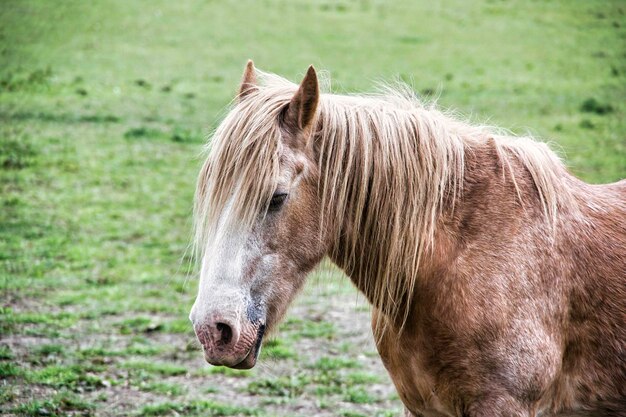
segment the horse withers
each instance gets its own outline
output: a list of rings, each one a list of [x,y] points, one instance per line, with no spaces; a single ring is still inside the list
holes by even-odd
[[[309,274],[326,255],[341,268],[373,306],[373,333],[380,355],[410,416],[626,416],[626,181],[604,185],[588,185],[569,174],[557,156],[544,144],[527,137],[513,138],[490,127],[470,125],[420,102],[406,87],[390,88],[379,94],[346,96],[320,93],[317,75],[311,66],[299,86],[258,70],[249,61],[236,101],[213,135],[208,156],[199,176],[195,202],[195,241],[201,265],[199,292],[190,317],[208,363],[242,369],[255,366],[264,334],[274,329]]]

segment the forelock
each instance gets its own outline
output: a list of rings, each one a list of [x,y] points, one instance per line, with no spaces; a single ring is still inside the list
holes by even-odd
[[[258,217],[262,215],[277,185],[281,150],[280,115],[296,89],[295,85],[284,83],[279,84],[274,80],[273,85],[260,87],[235,104],[216,129],[207,146],[207,157],[198,179],[194,209],[196,250],[201,252],[204,244],[210,236],[219,233],[218,229],[235,225],[241,228],[250,228]]]

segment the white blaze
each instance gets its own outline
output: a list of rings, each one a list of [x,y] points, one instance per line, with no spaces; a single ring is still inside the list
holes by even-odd
[[[250,282],[244,282],[244,267],[251,258],[252,254],[247,251],[256,249],[257,245],[250,243],[251,236],[249,231],[244,231],[228,217],[232,201],[228,204],[220,223],[206,244],[200,272],[199,288],[197,297],[190,313],[190,320],[195,324],[206,321],[212,315],[219,314],[223,317],[231,319],[234,323],[239,323],[246,309],[246,300],[249,290]]]

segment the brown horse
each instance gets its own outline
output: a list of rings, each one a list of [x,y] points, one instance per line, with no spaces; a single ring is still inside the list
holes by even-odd
[[[311,66],[299,87],[277,76],[257,71],[249,61],[237,100],[214,134],[209,155],[199,175],[195,205],[196,241],[201,267],[199,292],[190,316],[208,363],[242,369],[255,366],[264,333],[274,328],[310,272],[326,255],[340,267],[373,305],[373,330],[378,349],[409,415],[440,416],[626,416],[626,181],[607,185],[588,185],[569,174],[549,147],[530,138],[511,138],[485,126],[472,126],[425,105],[404,87],[369,96],[320,95],[316,73]]]

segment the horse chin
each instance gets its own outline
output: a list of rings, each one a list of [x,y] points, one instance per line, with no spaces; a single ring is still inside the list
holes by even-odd
[[[230,368],[241,370],[252,369],[255,365],[257,360],[257,355],[254,351],[254,349],[252,349],[248,354],[242,361],[235,365]]]
[[[253,367],[256,363],[257,355],[255,352],[256,349],[253,346],[244,358],[239,360],[235,358],[234,361],[232,358],[222,359],[224,358],[216,359],[212,358],[205,354],[205,358],[206,362],[214,366],[223,366],[234,369],[249,369]]]

